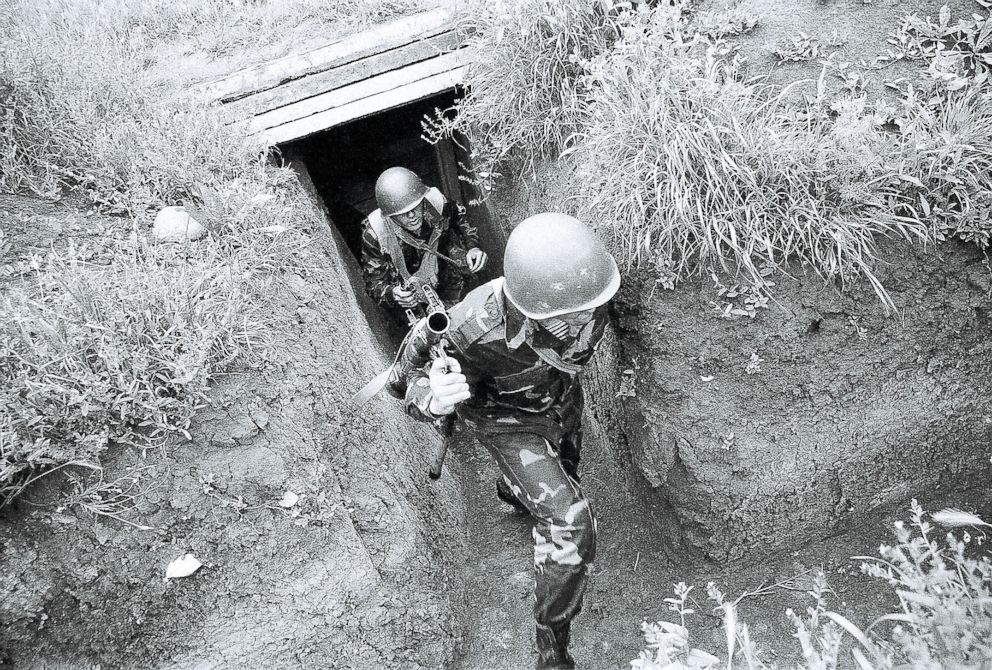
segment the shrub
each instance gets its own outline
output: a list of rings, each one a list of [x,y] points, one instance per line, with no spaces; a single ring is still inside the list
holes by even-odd
[[[878,557],[864,557],[863,572],[888,583],[898,600],[901,610],[879,616],[863,630],[841,614],[827,608],[830,590],[821,574],[809,594],[815,603],[802,616],[788,609],[806,670],[833,670],[844,665],[845,650],[863,670],[892,670],[896,668],[985,668],[992,664],[992,562],[981,540],[965,531],[960,539],[949,532],[941,543],[916,500],[912,503],[912,526],[896,523],[896,546],[881,546]],[[736,602],[729,602],[711,583],[707,593],[723,617],[727,638],[727,661],[689,645],[690,633],[686,624],[688,587],[681,583],[675,589],[676,597],[665,600],[680,617],[680,623],[660,622],[642,625],[648,647],[631,665],[642,670],[710,670],[732,666],[735,659],[751,670],[771,667],[751,641],[747,624],[737,619]],[[949,525],[989,526],[979,518],[956,510],[946,510],[933,515],[934,520]],[[847,648],[848,635],[857,643]]]
[[[798,261],[831,278],[867,277],[886,304],[889,297],[872,273],[876,235],[894,233],[919,239],[929,238],[926,224],[890,214],[882,189],[898,177],[885,160],[888,140],[875,117],[861,100],[841,101],[826,115],[815,100],[804,109],[791,102],[785,92],[744,77],[739,62],[721,41],[699,33],[679,6],[628,15],[632,20],[613,49],[594,60],[582,141],[575,153],[581,168],[576,185],[584,217],[610,229],[619,255],[630,265],[649,260],[664,277],[676,279],[717,265],[732,272],[742,272],[757,285],[763,285],[762,268]]]
[[[466,78],[471,85],[465,98],[457,104],[457,128],[466,130],[473,140],[475,164],[484,182],[491,177],[491,171],[516,150],[526,157],[555,156],[567,147],[580,127],[581,110],[586,93],[584,82],[588,60],[608,49],[618,36],[616,20],[629,3],[605,0],[474,0],[469,5],[464,23],[469,35],[468,46],[475,55],[471,60]]]
[[[14,498],[32,478],[69,465],[99,469],[99,458],[111,445],[148,446],[169,435],[189,436],[188,429],[196,409],[208,401],[208,381],[218,372],[264,362],[272,325],[264,295],[275,274],[299,265],[295,257],[302,239],[288,228],[305,214],[265,194],[227,214],[228,230],[215,228],[213,237],[189,246],[149,245],[135,237],[115,242],[96,263],[73,245],[32,261],[33,270],[0,304],[0,466],[0,507]],[[224,204],[203,212],[211,217],[224,215]]]

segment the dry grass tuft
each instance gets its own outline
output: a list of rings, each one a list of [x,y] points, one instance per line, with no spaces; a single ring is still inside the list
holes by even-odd
[[[799,261],[831,279],[867,278],[887,307],[892,304],[873,272],[876,236],[894,234],[923,241],[932,236],[925,224],[894,215],[887,206],[884,187],[896,180],[897,173],[884,162],[887,138],[875,118],[859,100],[838,105],[836,121],[790,103],[788,93],[745,78],[735,57],[722,43],[697,33],[686,15],[676,8],[632,16],[622,40],[594,63],[583,138],[575,154],[582,167],[577,188],[584,217],[611,230],[618,253],[629,265],[651,262],[662,275],[678,279],[716,266],[762,285],[762,269]]]

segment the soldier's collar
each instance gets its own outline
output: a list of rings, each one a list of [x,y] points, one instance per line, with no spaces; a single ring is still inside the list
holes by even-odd
[[[511,303],[504,296],[505,324],[505,337],[507,345],[510,349],[517,349],[525,342],[532,346],[542,346],[546,348],[558,349],[562,346],[563,342],[541,328],[536,321],[525,316]]]
[[[510,349],[517,349],[525,340],[527,335],[530,322],[512,303],[503,296],[503,305],[505,316],[505,337],[507,345]]]

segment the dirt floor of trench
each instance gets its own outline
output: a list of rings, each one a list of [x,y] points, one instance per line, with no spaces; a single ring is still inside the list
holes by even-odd
[[[714,581],[730,600],[746,593],[739,610],[765,660],[778,667],[801,667],[801,655],[786,609],[802,612],[814,602],[809,594],[816,572],[823,570],[832,589],[827,605],[864,627],[881,614],[896,611],[897,603],[887,586],[860,573],[861,560],[851,557],[876,555],[879,544],[892,541],[892,522],[908,518],[908,504],[878,511],[864,524],[838,535],[814,539],[804,545],[727,564],[714,564],[681,541],[671,515],[645,482],[637,480],[596,423],[587,417],[581,483],[595,508],[599,533],[598,554],[584,608],[573,627],[573,653],[579,668],[594,670],[628,668],[644,647],[640,626],[643,621],[679,621],[663,599],[671,597],[674,583],[683,582],[694,587],[690,601],[696,612],[688,618],[691,645],[725,657],[726,645],[722,620],[706,596],[706,583]],[[494,487],[497,468],[482,446],[462,433],[455,438],[449,457],[458,461],[465,490],[468,548],[464,572],[469,608],[466,622],[467,636],[453,670],[516,670],[533,667],[535,652],[532,614],[533,588],[530,519],[495,499]],[[987,491],[975,490],[951,499],[920,499],[933,512],[945,504],[980,510],[992,510],[992,498]],[[857,668],[849,652],[844,652],[839,668]]]

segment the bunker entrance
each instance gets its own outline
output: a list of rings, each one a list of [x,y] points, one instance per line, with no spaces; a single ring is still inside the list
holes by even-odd
[[[501,274],[501,258],[502,236],[492,227],[487,207],[483,204],[472,204],[479,198],[476,187],[462,179],[468,159],[467,140],[459,137],[457,142],[448,139],[432,144],[423,139],[421,122],[425,115],[451,106],[456,99],[455,90],[365,117],[286,144],[283,148],[283,154],[303,163],[318,194],[325,204],[332,221],[350,252],[358,259],[361,254],[361,222],[376,206],[374,194],[375,181],[386,168],[400,165],[414,171],[430,186],[435,186],[448,198],[459,202],[468,209],[469,217],[480,233],[480,244],[490,257],[487,277]]]

